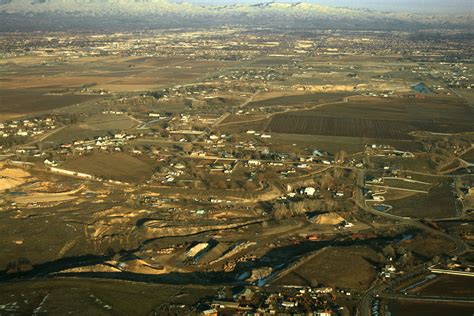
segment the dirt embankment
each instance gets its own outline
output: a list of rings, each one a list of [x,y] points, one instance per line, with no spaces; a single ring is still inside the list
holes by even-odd
[[[2,163],[0,166],[0,192],[14,188],[26,183],[31,176],[31,174],[21,169],[15,168],[5,168]]]
[[[152,220],[145,223],[141,229],[143,234],[148,238],[153,238],[175,236],[182,236],[191,235],[208,231],[224,230],[236,228],[262,222],[262,220],[254,220],[242,222],[227,224],[203,225],[199,225],[191,226],[193,225],[181,226],[172,226],[162,222],[156,220]]]
[[[328,225],[337,225],[344,221],[344,218],[343,218],[339,215],[335,213],[325,213],[327,214],[322,214],[316,217],[315,222],[315,224]]]

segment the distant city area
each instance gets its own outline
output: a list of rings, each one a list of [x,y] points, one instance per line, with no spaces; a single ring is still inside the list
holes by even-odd
[[[34,32],[4,32],[0,38],[0,241],[0,314],[175,315],[472,315],[474,304],[474,259],[471,247],[474,241],[474,100],[472,31],[462,29],[364,30],[227,26],[213,28],[120,30],[65,30]]]

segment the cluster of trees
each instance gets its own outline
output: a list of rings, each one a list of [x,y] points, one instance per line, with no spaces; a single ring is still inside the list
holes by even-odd
[[[436,137],[438,138],[428,137],[424,138],[421,142],[422,148],[424,152],[429,153],[429,161],[432,167],[435,168],[439,166],[450,162],[454,158],[456,157],[455,151],[461,152],[471,147],[471,142],[469,139],[465,139],[453,136],[447,136],[445,137]]]
[[[340,163],[340,164],[345,162],[348,156],[347,152],[343,150],[339,150],[335,155],[334,159],[336,163]]]
[[[312,211],[328,212],[335,211],[338,205],[338,202],[333,200],[322,200],[305,199],[305,200],[293,202],[285,203],[278,203],[273,205],[272,214],[272,218],[278,221],[279,220],[300,216]]]
[[[30,141],[32,139],[29,137],[13,135],[9,135],[11,136],[0,138],[0,146],[7,147],[5,148],[16,146],[14,145],[19,145],[24,144]]]
[[[149,92],[145,95],[151,96],[156,99],[158,100],[162,98],[165,94],[165,92],[163,91],[153,91]]]
[[[397,246],[387,245],[382,249],[382,253],[384,257],[382,261],[384,262],[388,262],[390,258],[399,266],[402,267],[408,267],[413,265],[413,256],[412,252],[406,249],[405,247],[401,246]]]
[[[23,258],[18,258],[18,259],[9,263],[8,264],[6,268],[6,273],[9,274],[23,272],[29,271],[33,269],[33,266],[31,262],[26,258],[21,257]]]
[[[69,125],[78,123],[83,121],[84,119],[85,118],[81,115],[75,114],[70,114],[66,115],[59,115],[54,117],[54,120],[61,125]]]

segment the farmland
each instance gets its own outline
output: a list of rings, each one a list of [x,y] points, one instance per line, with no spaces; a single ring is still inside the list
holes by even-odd
[[[351,99],[347,104],[328,105],[312,110],[287,113],[275,115],[267,127],[268,132],[337,136],[347,136],[384,139],[413,139],[409,132],[418,131],[428,131],[440,133],[452,133],[474,131],[469,119],[473,114],[471,108],[458,99],[434,98],[428,98],[424,100],[407,99],[399,100],[395,98],[389,101],[385,100],[365,98],[360,98]]]
[[[303,105],[307,104],[314,105],[319,103],[328,102],[338,101],[349,94],[339,93],[305,93],[307,94],[293,95],[283,96],[277,97],[254,101],[247,104],[247,107],[261,107],[284,106],[290,106]]]
[[[420,218],[444,218],[457,215],[456,202],[452,189],[450,186],[449,182],[441,182],[430,189],[428,194],[421,193],[413,196],[393,201],[390,203],[393,207],[393,213],[399,215]],[[433,199],[436,199],[437,203],[432,203]]]
[[[344,248],[328,248],[321,251],[294,271],[289,273],[275,282],[275,284],[308,285],[321,283],[327,286],[331,286],[343,288],[351,288],[359,290],[364,290],[368,288],[376,276],[374,270],[369,261],[376,260],[376,252],[369,248],[361,247]]]
[[[84,123],[80,125],[82,128],[96,130],[101,130],[118,131],[130,129],[137,125],[137,123],[129,118],[128,116],[124,115],[116,115],[98,114],[88,118]]]
[[[463,155],[460,157],[464,160],[470,163],[474,163],[474,149],[471,149],[471,150],[467,152]]]
[[[0,305],[5,306],[17,300],[18,304],[13,309],[20,314],[32,314],[43,299],[45,303],[41,305],[39,310],[52,315],[69,314],[109,315],[112,313],[118,315],[149,315],[157,305],[165,303],[186,304],[193,304],[208,295],[213,294],[216,290],[211,287],[190,286],[186,289],[176,285],[151,284],[147,285],[125,281],[82,279],[45,280],[14,283],[7,286],[0,286]],[[141,302],[138,304],[130,304],[130,302]]]
[[[283,32],[229,27],[218,29],[145,30],[129,32],[66,32],[10,33],[0,40],[7,48],[0,60],[0,160],[0,239],[4,248],[0,260],[0,313],[122,315],[196,315],[213,307],[221,314],[312,314],[322,311],[335,315],[377,315],[369,309],[380,303],[380,316],[387,301],[395,314],[415,307],[391,302],[389,296],[401,298],[398,287],[430,273],[427,268],[436,263],[440,268],[465,270],[473,265],[470,253],[472,242],[473,175],[468,173],[474,139],[470,51],[459,39],[465,35],[455,30],[431,36],[414,32],[287,30]],[[439,278],[431,291],[445,295],[441,288],[453,286],[457,294],[470,293],[459,284]],[[424,92],[417,91],[413,86],[427,86]]]
[[[65,163],[62,167],[66,169],[93,175],[104,178],[128,182],[134,182],[143,181],[149,178],[153,172],[153,165],[152,161],[144,159],[140,159],[127,154],[118,153],[114,154],[97,153],[92,155],[81,156],[69,159]]]
[[[351,154],[361,152],[363,152],[366,141],[360,138],[352,137],[334,136],[316,135],[309,137],[299,134],[272,133],[272,138],[269,142],[269,146],[275,150],[288,150],[288,148],[296,147],[292,144],[297,144],[298,148],[303,148],[308,146],[312,146],[316,148],[324,148],[333,153],[344,150]]]
[[[455,303],[444,303],[422,302],[398,301],[389,301],[388,308],[391,314],[395,316],[414,316],[423,315],[442,316],[447,315],[468,316],[472,316],[472,304],[466,303],[467,304]]]
[[[408,131],[413,130],[412,126],[403,122],[392,121],[388,120],[378,120],[354,118],[327,117],[321,116],[309,116],[286,114],[288,115],[279,115],[272,119],[267,128],[268,132],[287,133],[304,134],[315,135],[357,137],[367,138],[392,139],[409,139]]]
[[[448,250],[453,250],[455,247],[455,245],[447,239],[433,235],[425,234],[423,235],[419,235],[407,242],[405,248],[411,251],[415,254],[424,258],[431,258],[440,255]]]
[[[108,135],[114,131],[106,130],[91,129],[83,126],[77,125],[71,125],[64,128],[62,133],[55,133],[46,138],[45,143],[44,141],[45,146],[55,146],[66,143],[71,142],[78,139],[93,139],[94,137],[98,137]]]
[[[2,118],[6,118],[19,117],[30,114],[49,111],[90,100],[93,100],[97,98],[96,96],[86,95],[72,95],[68,94],[60,95],[53,95],[49,94],[45,91],[37,90],[11,90],[13,89],[6,90],[0,90],[0,110]]]
[[[458,295],[462,297],[472,297],[474,294],[474,288],[469,277],[462,276],[448,275],[440,275],[431,282],[425,286],[413,289],[414,291],[420,295],[430,295],[434,296],[453,295]]]

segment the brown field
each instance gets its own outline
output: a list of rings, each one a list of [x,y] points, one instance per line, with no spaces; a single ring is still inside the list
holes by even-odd
[[[407,98],[381,99],[359,97],[351,99],[350,103],[324,106],[317,109],[275,115],[266,129],[271,132],[337,136],[348,136],[370,138],[393,139],[412,139],[408,132],[417,131],[429,131],[443,133],[454,133],[470,131],[474,131],[474,127],[470,121],[474,114],[472,109],[465,104],[462,100],[454,98],[429,98],[420,100]]]
[[[97,114],[88,118],[85,123],[80,125],[84,128],[88,128],[96,130],[124,130],[129,129],[137,125],[137,122],[133,121],[131,118],[126,115],[99,114]]]
[[[372,249],[364,247],[339,247],[337,248],[328,248],[323,250],[314,257],[280,279],[276,280],[276,284],[287,285],[310,285],[316,282],[328,286],[353,289],[358,290],[364,290],[368,288],[376,276],[376,272],[369,261],[375,261],[377,257],[377,253]]]
[[[291,63],[291,59],[287,57],[273,56],[270,56],[266,57],[260,58],[254,61],[251,65],[255,67],[264,67],[282,65]]]
[[[391,187],[408,189],[413,190],[426,191],[428,192],[430,188],[430,184],[426,184],[415,182],[404,181],[401,179],[395,179],[389,178],[391,179],[384,179],[384,186],[388,186]]]
[[[405,248],[420,256],[424,257],[428,259],[433,257],[439,255],[443,254],[455,249],[456,245],[452,242],[446,239],[432,235],[422,234],[418,235],[408,242],[404,244]]]
[[[264,115],[229,115],[226,119],[219,124],[219,126],[225,125],[228,124],[230,125],[234,123],[238,123],[253,122],[266,119]]]
[[[458,215],[457,214],[455,203],[455,198],[449,183],[447,182],[443,182],[436,185],[430,189],[428,194],[418,194],[405,198],[392,201],[390,203],[393,207],[392,213],[402,216],[406,216],[418,218],[445,218]]]
[[[385,166],[389,166],[393,169],[394,168],[399,168],[403,170],[408,170],[422,172],[432,173],[436,172],[435,166],[430,160],[429,154],[423,153],[418,155],[414,158],[390,157],[370,157],[371,168],[382,168]],[[425,182],[431,182],[429,180]]]
[[[204,61],[200,62],[180,61],[161,67],[144,68],[141,72],[122,77],[114,78],[106,82],[102,82],[97,85],[98,87],[113,91],[143,91],[162,87],[175,84],[184,84],[193,82],[204,76],[216,71],[216,68],[224,67],[228,64],[225,63]]]
[[[48,89],[51,91],[60,90],[66,88],[79,88],[84,85],[93,86],[110,80],[110,78],[97,76],[97,74],[78,74],[74,75],[70,74],[66,75],[67,71],[65,74],[60,74],[42,75],[39,73],[17,75],[12,79],[7,81],[4,87],[10,89],[21,89],[36,90],[34,89],[44,90]]]
[[[451,275],[438,275],[433,282],[429,282],[426,286],[415,288],[413,292],[417,293],[421,295],[438,296],[449,296],[470,297],[474,297],[474,285],[471,277]]]
[[[66,169],[93,175],[109,179],[128,182],[142,182],[149,178],[153,172],[153,162],[150,160],[141,159],[124,153],[111,154],[101,153],[93,153],[95,154],[69,158],[61,167]]]
[[[324,150],[333,153],[343,150],[350,154],[352,154],[364,151],[364,147],[367,141],[361,138],[349,137],[330,136],[314,135],[310,136],[298,134],[282,134],[272,133],[272,139],[265,140],[270,148],[275,151],[281,151],[283,152],[289,150],[293,151],[307,147]],[[293,146],[294,143],[298,146]]]
[[[221,67],[233,64],[229,62],[200,61],[189,61],[183,58],[141,57],[91,57],[74,59],[64,62],[59,62],[53,58],[46,57],[10,58],[3,62],[9,65],[0,73],[3,89],[24,89],[28,90],[41,89],[48,92],[69,88],[79,88],[85,85],[97,88],[102,88],[113,91],[144,91],[178,83],[190,83],[215,71]]]
[[[365,139],[357,137],[334,136],[318,135],[291,134],[275,133],[271,133],[272,137],[271,139],[266,139],[265,141],[270,148],[275,151],[293,151],[307,147],[311,148],[324,150],[333,153],[343,150],[349,154],[353,154],[363,152],[366,144],[369,143],[377,143],[380,141],[376,139]],[[245,131],[249,129],[255,129],[256,131],[260,131],[268,120],[262,120],[257,122],[239,124],[226,126],[226,129],[230,129],[231,127],[235,130]],[[412,141],[396,140],[392,140],[383,142],[395,146],[396,148],[411,149],[417,149],[418,147],[416,143]],[[294,143],[298,146],[293,146]]]
[[[36,90],[4,90],[0,90],[0,112],[3,115],[20,116],[38,112],[47,111],[71,105],[98,98],[97,96],[85,95],[45,95],[46,91]]]
[[[319,116],[306,116],[290,114],[276,115],[271,121],[267,128],[267,132],[290,133],[316,135],[357,137],[370,138],[409,139],[410,137],[406,134],[411,130],[408,125],[402,122],[383,120],[376,120],[353,118],[323,117]]]
[[[349,94],[337,93],[313,93],[311,94],[303,94],[297,95],[283,96],[272,98],[255,101],[248,103],[247,107],[258,107],[281,106],[286,106],[303,105],[309,103],[315,104],[327,102],[338,101],[343,100],[341,99]]]
[[[52,315],[82,314],[91,315],[148,315],[153,314],[153,309],[163,304],[194,304],[204,297],[216,294],[216,288],[189,285],[185,287],[174,285],[143,283],[139,283],[127,281],[71,278],[55,279],[3,283],[0,287],[0,306],[16,302],[15,312],[7,312],[2,307],[2,313],[25,315],[31,315],[38,311]],[[43,304],[39,305],[43,300]]]
[[[237,124],[231,124],[223,125],[218,127],[218,130],[223,133],[228,133],[235,134],[244,133],[248,130],[254,130],[260,132],[262,132],[268,122],[268,119],[263,118],[265,119],[253,120],[245,122],[240,122]],[[253,136],[251,135],[244,135],[247,136]]]
[[[392,300],[388,302],[389,310],[393,316],[442,316],[450,315],[463,316],[472,316],[473,308],[472,304],[448,303],[423,302],[403,301],[396,301]]]
[[[456,159],[454,160],[453,160],[449,163],[441,166],[439,169],[440,172],[443,173],[449,172],[455,170],[456,170],[462,166],[461,162],[457,159]]]
[[[410,197],[416,194],[416,193],[398,190],[390,189],[385,190],[388,191],[383,195],[385,198],[385,200],[386,202],[396,200]]]
[[[474,149],[472,149],[466,153],[460,157],[462,158],[462,159],[470,163],[474,163]]]
[[[52,134],[52,135],[46,138],[43,142],[44,146],[54,145],[58,145],[71,142],[77,140],[87,140],[92,139],[99,136],[104,136],[108,135],[114,131],[108,130],[100,130],[88,128],[85,126],[73,125],[65,128],[60,132]]]

